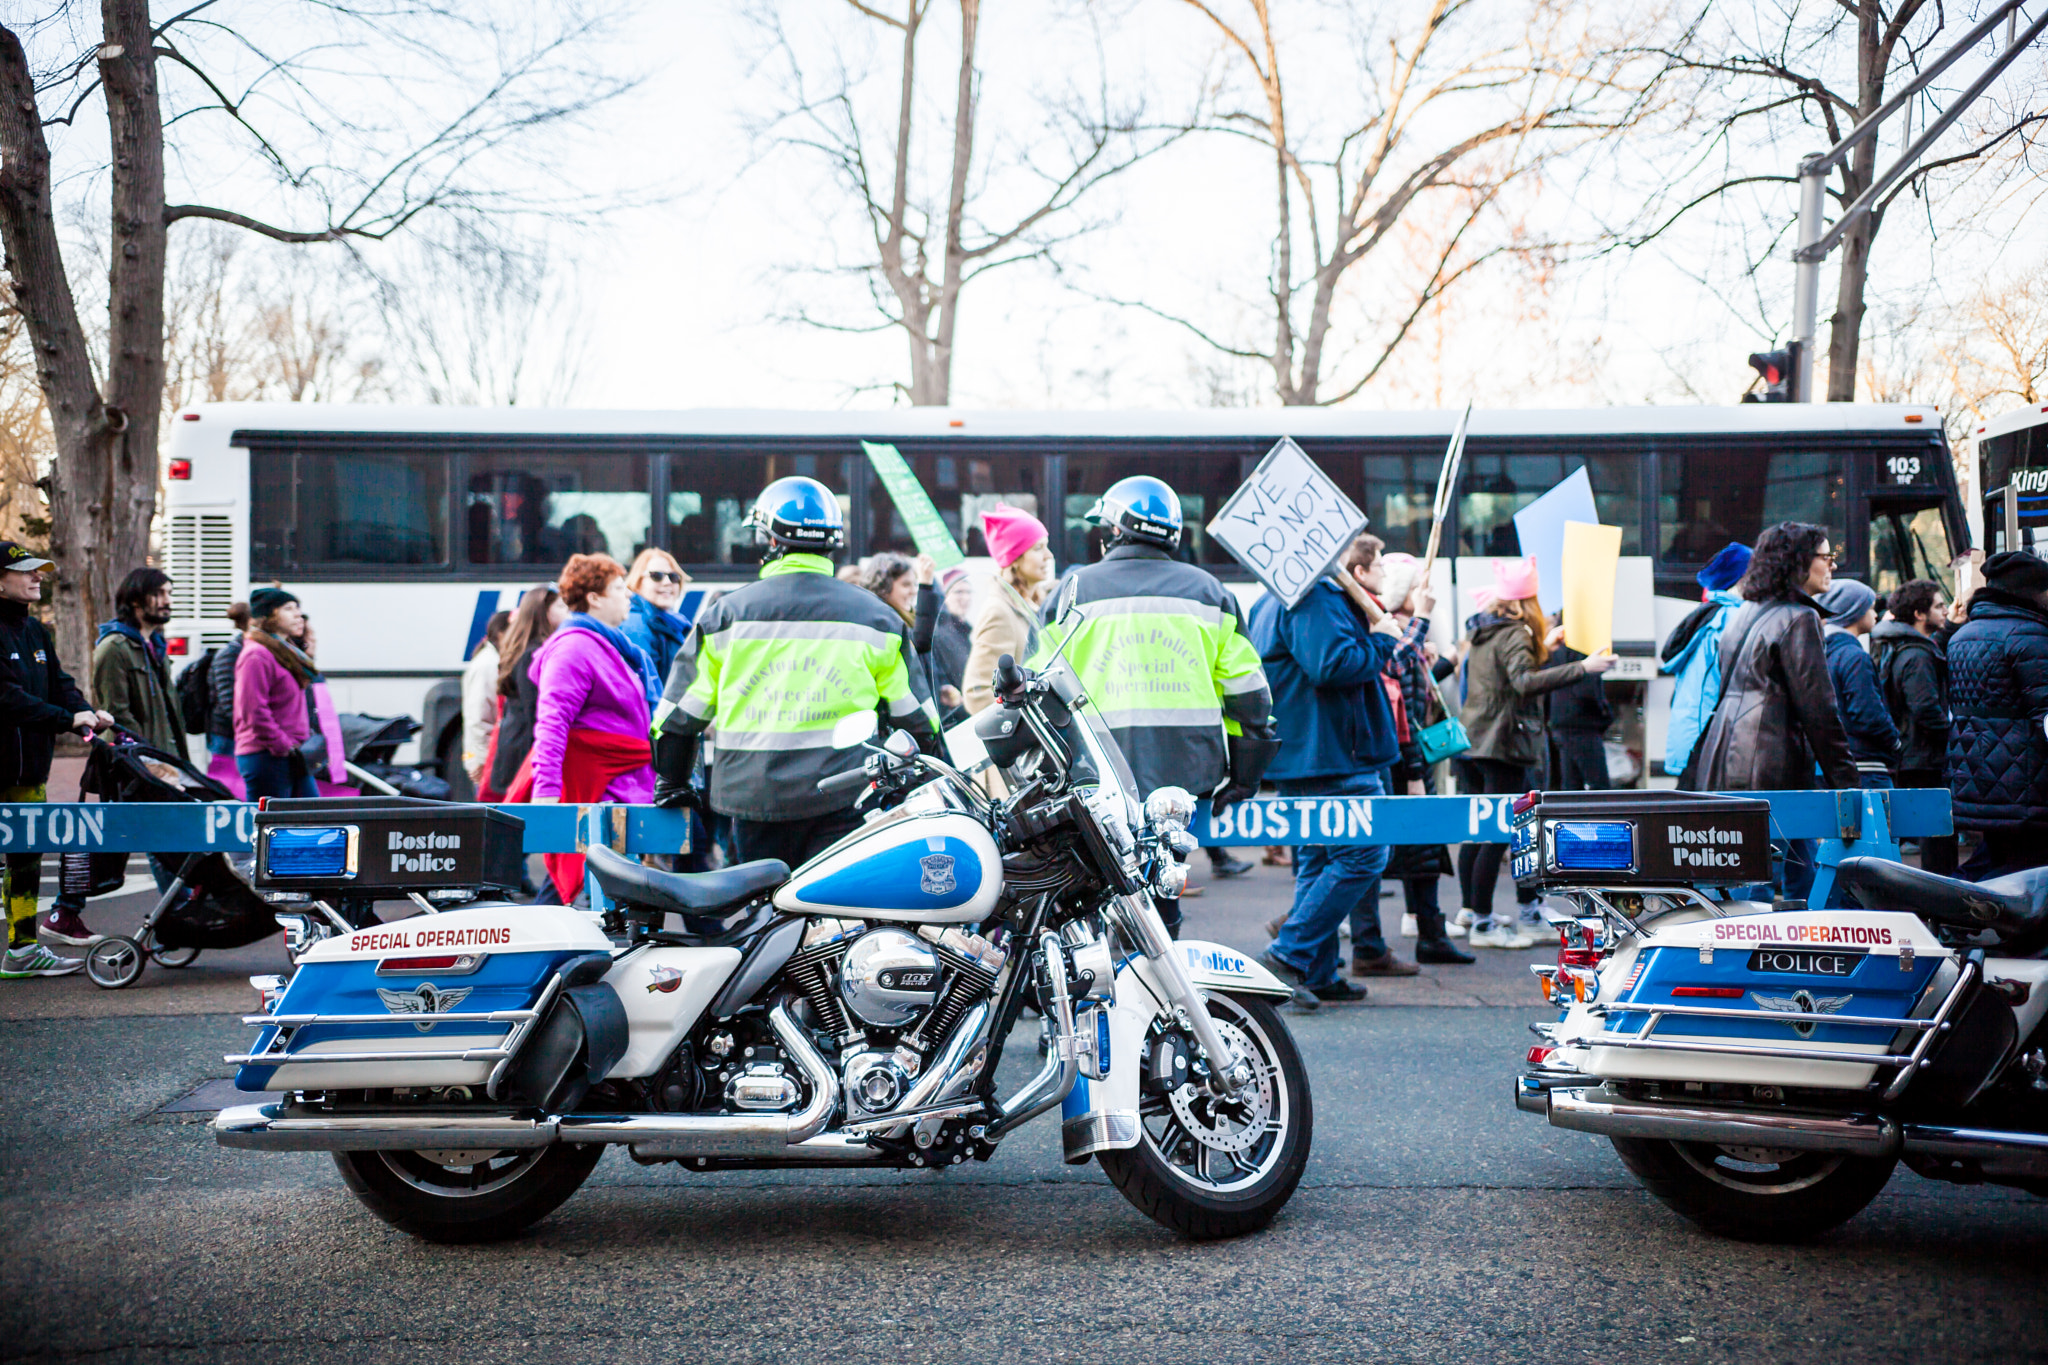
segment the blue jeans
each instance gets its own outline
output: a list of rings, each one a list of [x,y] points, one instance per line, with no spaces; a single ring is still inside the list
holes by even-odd
[[[234,755],[233,742],[232,736],[208,734],[206,739],[207,750],[210,755]]]
[[[317,797],[320,791],[308,765],[296,757],[258,753],[236,755],[235,762],[245,784],[247,801],[255,801],[263,797]]]
[[[1332,985],[1338,978],[1338,929],[1348,915],[1353,919],[1353,951],[1369,958],[1387,952],[1378,917],[1379,884],[1391,852],[1387,845],[1304,845],[1296,847],[1294,859],[1295,891],[1289,915],[1269,950],[1273,956],[1305,974],[1310,989]],[[1384,796],[1386,792],[1381,770],[1340,778],[1277,783],[1280,796],[1337,795]]]

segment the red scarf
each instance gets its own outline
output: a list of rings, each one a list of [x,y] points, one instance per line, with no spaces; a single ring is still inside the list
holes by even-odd
[[[651,749],[647,740],[581,728],[570,730],[563,755],[561,804],[599,802],[614,778],[651,764]],[[569,904],[583,885],[585,857],[579,853],[544,853],[543,862],[564,904]],[[530,802],[532,791],[531,763],[524,764],[505,800],[511,803]]]

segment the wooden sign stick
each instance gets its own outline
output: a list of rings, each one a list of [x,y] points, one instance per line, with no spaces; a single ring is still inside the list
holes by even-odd
[[[1430,584],[1433,565],[1439,549],[1442,524],[1450,499],[1454,492],[1473,404],[1469,400],[1453,433],[1442,464],[1433,505],[1433,517],[1419,582]]]

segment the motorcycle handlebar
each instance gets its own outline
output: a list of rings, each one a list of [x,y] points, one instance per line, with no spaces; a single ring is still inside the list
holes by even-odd
[[[828,776],[819,780],[816,784],[816,789],[822,792],[835,792],[858,786],[864,786],[870,781],[869,777],[864,768]]]

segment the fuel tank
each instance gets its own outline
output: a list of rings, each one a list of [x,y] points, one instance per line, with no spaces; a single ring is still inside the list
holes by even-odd
[[[775,895],[774,906],[787,912],[913,923],[974,923],[986,918],[998,902],[1002,881],[1001,857],[989,831],[972,817],[954,811],[889,817],[854,832],[799,869]]]

